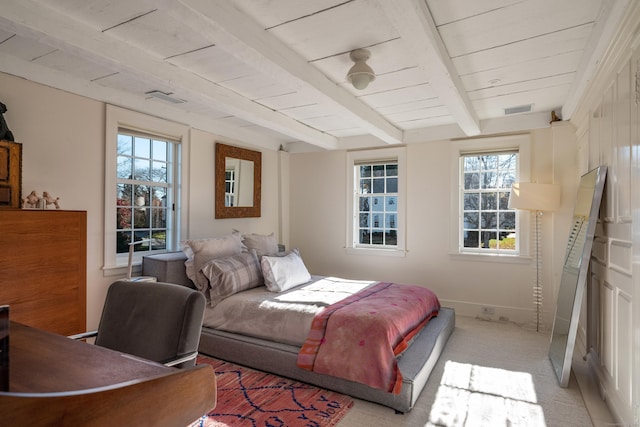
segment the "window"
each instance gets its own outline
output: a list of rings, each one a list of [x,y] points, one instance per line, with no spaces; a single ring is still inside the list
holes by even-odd
[[[171,243],[174,226],[173,216],[174,198],[174,160],[176,156],[177,145],[174,141],[146,136],[142,136],[125,129],[120,129],[117,136],[116,217],[116,253],[128,253],[130,242],[143,242],[134,246],[134,251],[166,251],[168,239]]]
[[[463,250],[484,251],[496,251],[515,252],[517,243],[516,234],[516,211],[508,208],[511,185],[516,181],[518,152],[505,152],[507,153],[465,154],[460,157],[460,166],[463,185],[461,191],[462,201],[461,205],[462,211],[460,217],[462,221],[461,246]]]
[[[231,207],[235,206],[235,194],[236,188],[235,181],[235,169],[227,169],[225,172],[225,206]]]
[[[387,251],[385,253],[404,253],[404,178],[405,174],[404,155],[404,149],[383,149],[363,152],[348,152],[348,160],[349,192],[352,196],[349,201],[349,208],[350,216],[347,247],[351,249],[362,250]]]
[[[104,254],[104,275],[121,274],[128,261],[129,242],[143,242],[134,246],[133,262],[137,265],[143,255],[153,251],[160,252],[177,250],[180,236],[184,234],[186,227],[182,220],[180,195],[185,191],[185,172],[180,166],[181,160],[188,152],[188,127],[161,119],[108,105],[106,110],[105,161]]]
[[[389,162],[359,164],[355,166],[356,182],[356,191],[358,199],[358,238],[357,245],[395,247],[397,246],[397,217],[398,211],[397,207],[398,195],[398,166],[397,161],[387,161]]]
[[[451,145],[452,174],[451,187],[453,197],[451,229],[451,253],[470,255],[490,255],[529,256],[529,217],[507,207],[512,183],[519,181],[530,181],[530,144],[528,135],[516,135],[512,136],[455,141]],[[504,257],[495,259],[508,259]]]

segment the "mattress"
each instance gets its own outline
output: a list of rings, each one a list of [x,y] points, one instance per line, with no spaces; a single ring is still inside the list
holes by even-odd
[[[278,293],[270,292],[263,286],[238,293],[228,297],[214,307],[207,307],[203,323],[205,327],[293,345],[302,346],[306,338],[315,314],[324,308],[376,283],[371,281],[361,281],[319,276],[312,276],[312,281],[286,291]]]

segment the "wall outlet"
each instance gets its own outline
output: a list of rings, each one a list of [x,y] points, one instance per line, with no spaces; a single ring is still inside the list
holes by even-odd
[[[495,309],[492,307],[482,307],[482,314],[487,315],[491,315],[495,314]]]

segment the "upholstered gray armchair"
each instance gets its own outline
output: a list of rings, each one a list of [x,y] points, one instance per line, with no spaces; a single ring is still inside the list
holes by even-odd
[[[109,286],[98,330],[69,337],[77,340],[95,336],[95,344],[104,347],[171,366],[183,367],[195,365],[206,301],[203,294],[193,289],[178,285],[159,282],[140,282],[118,281]]]

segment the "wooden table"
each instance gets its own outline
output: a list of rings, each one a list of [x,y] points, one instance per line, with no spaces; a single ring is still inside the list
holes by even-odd
[[[141,379],[170,372],[174,370],[163,365],[137,358],[101,347],[70,339],[64,336],[34,328],[15,322],[10,322],[10,351],[9,392],[30,392],[34,393],[61,392],[107,386],[135,379]]]
[[[88,425],[105,426],[133,424],[150,425],[186,425],[212,409],[216,402],[215,375],[210,365],[201,365],[187,369],[177,369],[37,329],[15,322],[10,322],[9,391],[0,391],[0,425],[7,421],[11,425]]]

